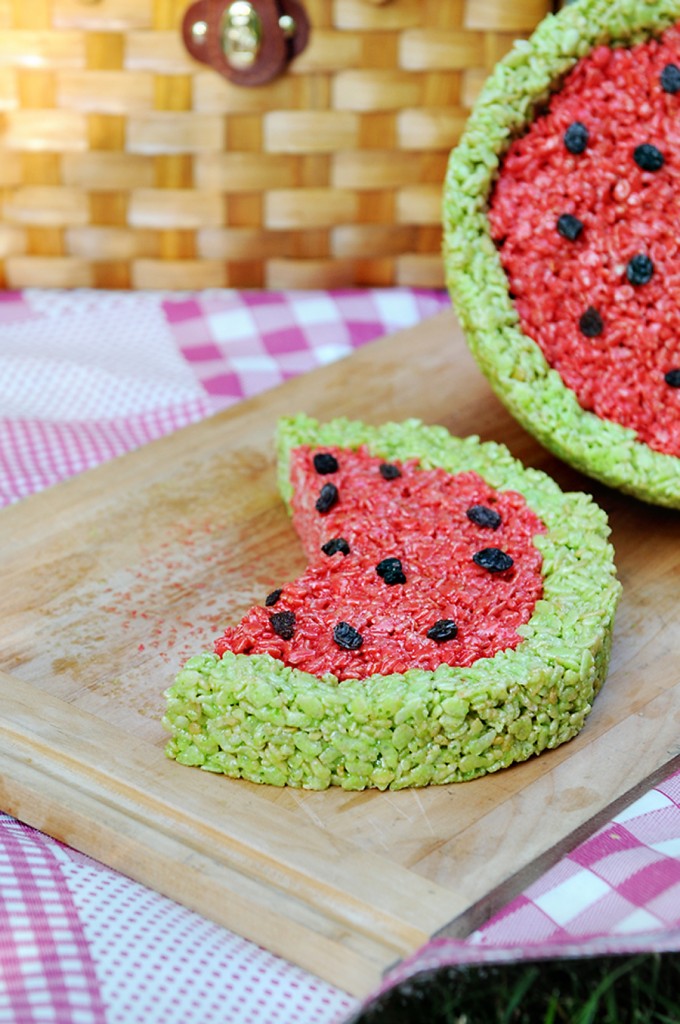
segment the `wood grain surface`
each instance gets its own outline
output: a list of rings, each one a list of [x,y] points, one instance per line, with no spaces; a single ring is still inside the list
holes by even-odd
[[[385,969],[442,930],[461,935],[508,899],[625,799],[672,767],[680,751],[679,585],[680,537],[678,513],[641,504],[589,481],[548,455],[502,410],[468,353],[453,314],[447,311],[422,325],[364,347],[353,355],[1,511],[2,581],[0,603],[0,807],[359,996],[369,992]],[[588,489],[609,513],[623,594],[617,619],[611,672],[581,735],[563,747],[487,778],[457,785],[393,793],[309,792],[256,786],[179,766],[164,757],[163,692],[186,657],[210,647],[212,639],[252,603],[303,568],[302,555],[276,489],[272,440],[277,417],[303,410],[324,419],[343,414],[375,423],[415,416],[453,431],[503,441],[524,462],[550,472],[565,489]]]

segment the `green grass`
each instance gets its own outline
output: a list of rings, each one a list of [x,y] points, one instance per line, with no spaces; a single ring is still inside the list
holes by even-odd
[[[511,1024],[680,1024],[680,953],[650,954],[596,957],[448,967],[418,974],[378,997],[353,1020],[352,1024]]]

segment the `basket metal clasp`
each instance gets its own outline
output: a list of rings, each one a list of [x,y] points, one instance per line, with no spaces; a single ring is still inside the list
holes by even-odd
[[[186,48],[195,59],[207,64],[236,84],[245,85],[259,85],[270,81],[284,71],[290,61],[302,51],[307,44],[310,30],[308,17],[301,2],[297,0],[198,0],[185,11],[182,26],[182,35]]]
[[[229,64],[236,69],[249,68],[255,63],[262,44],[262,21],[255,8],[248,0],[234,0],[223,12],[220,24],[220,33],[222,49]]]

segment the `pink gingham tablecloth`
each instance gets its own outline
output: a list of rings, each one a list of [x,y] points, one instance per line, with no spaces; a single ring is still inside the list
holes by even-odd
[[[342,357],[369,341],[416,323],[449,305],[443,292],[406,289],[276,293],[207,291],[195,294],[33,290],[0,293],[0,505],[9,504],[315,367]],[[210,1024],[339,1024],[359,1005],[349,995],[150,890],[0,812],[0,1024],[179,1024],[189,1019]],[[442,939],[430,943],[388,977],[389,985],[425,967],[556,948],[589,950],[607,942],[610,947],[680,948],[680,776],[678,772],[645,794],[567,856],[465,941]]]

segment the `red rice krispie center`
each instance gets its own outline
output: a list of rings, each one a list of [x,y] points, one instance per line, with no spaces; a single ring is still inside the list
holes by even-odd
[[[510,147],[490,201],[489,220],[524,333],[533,339],[584,409],[636,431],[641,441],[658,451],[680,457],[680,31],[677,25],[657,39],[628,49],[600,46],[577,64],[551,99],[548,107]]]
[[[409,669],[433,670],[440,664],[467,666],[522,642],[517,628],[529,620],[543,589],[541,556],[532,539],[546,529],[518,492],[494,490],[474,471],[452,475],[441,469],[422,469],[416,460],[389,464],[362,449],[355,451],[331,448],[318,452],[303,446],[292,453],[293,519],[310,563],[303,576],[273,592],[216,642],[215,653],[269,654],[291,666],[321,676],[329,672],[341,679],[404,672]]]

